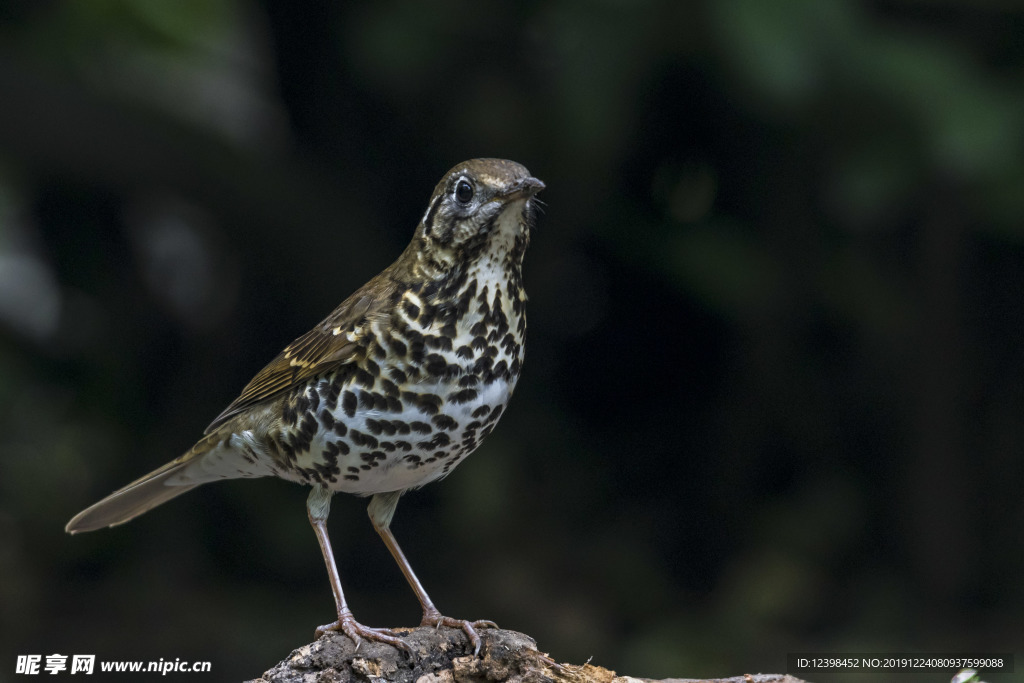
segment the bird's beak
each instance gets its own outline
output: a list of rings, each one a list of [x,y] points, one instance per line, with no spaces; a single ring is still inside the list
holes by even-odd
[[[532,177],[526,177],[519,180],[515,183],[505,192],[500,195],[502,199],[509,200],[531,197],[545,189],[545,184],[539,179]]]

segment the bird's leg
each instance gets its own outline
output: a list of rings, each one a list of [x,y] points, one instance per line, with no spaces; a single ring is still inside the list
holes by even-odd
[[[383,642],[407,651],[409,646],[388,629],[378,629],[365,626],[356,621],[345,599],[328,534],[326,524],[330,509],[330,501],[332,494],[325,486],[314,486],[307,500],[307,511],[310,522],[316,534],[325,562],[337,609],[338,620],[330,624],[319,626],[314,633],[319,637],[328,631],[341,631],[350,637],[358,649],[362,638]]]
[[[497,628],[496,623],[486,620],[470,621],[446,617],[436,608],[417,577],[397,542],[389,527],[402,491],[375,494],[369,505],[368,512],[373,525],[402,571],[406,579],[418,598],[423,610],[421,625],[438,627],[442,625],[463,629],[474,648],[474,654],[478,656],[481,646],[481,641],[476,628]]]

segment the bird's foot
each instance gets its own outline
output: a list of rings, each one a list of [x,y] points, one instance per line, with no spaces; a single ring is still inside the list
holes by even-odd
[[[329,631],[341,631],[352,640],[358,651],[363,639],[387,644],[407,652],[411,652],[410,646],[398,636],[397,632],[384,628],[372,628],[357,622],[351,614],[341,616],[336,622],[317,627],[315,633],[317,639]]]
[[[421,626],[432,626],[436,628],[443,626],[458,628],[462,630],[466,634],[474,648],[474,656],[478,656],[481,648],[481,638],[475,629],[498,628],[497,623],[487,620],[483,620],[471,621],[446,617],[437,612],[425,613],[421,622]]]

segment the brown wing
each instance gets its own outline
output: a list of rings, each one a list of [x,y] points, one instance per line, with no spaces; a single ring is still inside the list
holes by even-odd
[[[270,399],[315,376],[320,375],[355,359],[367,321],[378,311],[386,297],[376,296],[365,286],[350,297],[317,326],[290,344],[249,382],[238,397],[208,426],[204,433],[210,433],[247,408]]]

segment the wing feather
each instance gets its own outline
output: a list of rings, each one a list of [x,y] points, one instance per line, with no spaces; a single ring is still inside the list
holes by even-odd
[[[358,358],[368,321],[381,309],[386,296],[373,296],[372,281],[345,301],[317,326],[291,343],[250,381],[235,400],[209,425],[204,433],[208,435],[236,415],[253,406],[272,399],[313,377],[324,374]]]

